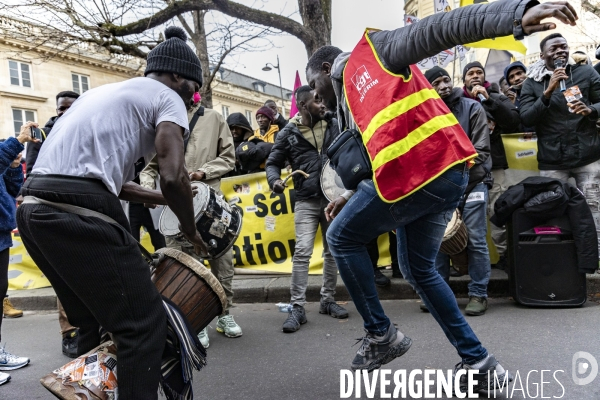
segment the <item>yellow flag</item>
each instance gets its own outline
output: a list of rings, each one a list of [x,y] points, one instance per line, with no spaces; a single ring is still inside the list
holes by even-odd
[[[466,44],[464,46],[472,47],[514,51],[526,55],[527,49],[525,45],[519,41],[515,40],[513,36],[509,35],[510,36],[499,37],[492,39],[486,39],[478,42]],[[489,2],[485,0],[460,0],[460,7],[468,6],[472,4],[481,4]]]

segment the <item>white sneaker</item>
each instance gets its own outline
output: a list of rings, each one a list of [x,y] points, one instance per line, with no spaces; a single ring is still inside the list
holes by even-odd
[[[207,328],[205,328],[198,334],[198,338],[203,347],[206,349],[209,347],[209,338],[207,332]]]
[[[0,372],[0,385],[1,385],[10,381],[11,377],[9,374]]]
[[[220,316],[217,323],[216,330],[220,333],[224,333],[226,337],[234,338],[242,336],[242,330],[240,326],[236,323],[232,315],[226,314],[227,315]]]
[[[7,352],[4,347],[0,347],[0,371],[13,370],[21,368],[25,366],[30,362],[29,358],[23,357],[19,357]]]

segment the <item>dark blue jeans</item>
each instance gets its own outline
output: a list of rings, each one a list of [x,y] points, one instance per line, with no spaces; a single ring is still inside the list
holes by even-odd
[[[386,203],[380,199],[371,180],[362,181],[356,193],[333,221],[327,233],[327,239],[343,280],[364,322],[365,329],[372,334],[384,334],[391,323],[385,314],[377,294],[372,268],[365,244],[375,237],[395,229],[397,233],[399,265],[405,278],[417,292],[465,363],[471,364],[486,357],[487,353],[459,310],[454,294],[435,268],[435,261],[446,226],[464,191],[468,180],[468,171],[450,169],[415,193],[395,203]]]

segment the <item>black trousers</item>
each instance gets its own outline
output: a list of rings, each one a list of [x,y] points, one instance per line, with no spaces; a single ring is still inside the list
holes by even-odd
[[[3,301],[6,296],[8,288],[8,276],[9,256],[9,252],[10,248],[6,248],[5,250],[0,251],[0,301]],[[2,320],[3,315],[0,315],[0,342],[1,340],[1,330]]]
[[[27,204],[21,205],[16,213],[19,231],[26,249],[53,286],[72,324],[81,328],[78,349],[81,353],[89,351],[99,343],[98,325],[112,333],[118,349],[117,360],[119,388],[119,397],[124,400],[135,399],[143,400],[156,399],[160,373],[161,360],[166,338],[166,317],[161,298],[150,278],[149,267],[142,257],[135,241],[127,232],[129,226],[119,201],[99,180],[47,175],[31,175],[23,187],[23,195],[31,195],[51,201],[67,203],[91,209],[109,215],[123,226],[118,227],[93,217],[86,217],[64,212],[48,206]]]
[[[391,265],[393,270],[399,270],[396,235],[392,232],[389,232],[389,250],[391,258]],[[365,245],[367,249],[372,265],[374,270],[378,268],[377,264],[379,257],[379,253],[377,241],[378,238],[375,238]]]
[[[158,230],[154,228],[154,224],[149,209],[143,206],[143,204],[137,203],[129,203],[129,221],[133,237],[138,241],[140,241],[140,229],[142,226],[146,228],[150,236],[152,244],[155,250],[166,247],[166,242],[164,237]]]

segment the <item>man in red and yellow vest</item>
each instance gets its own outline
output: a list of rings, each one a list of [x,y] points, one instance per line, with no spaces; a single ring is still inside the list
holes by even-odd
[[[556,28],[554,23],[541,23],[546,17],[555,16],[562,22],[574,25],[578,15],[568,3],[544,3],[527,0],[500,0],[489,4],[470,6],[431,16],[409,26],[392,31],[367,30],[353,51],[347,54],[332,46],[323,46],[312,55],[307,66],[307,81],[331,111],[337,112],[340,127],[359,129],[372,164],[373,179],[363,180],[350,200],[338,198],[327,207],[326,212],[334,220],[327,233],[327,239],[343,280],[364,322],[366,334],[351,366],[353,370],[374,370],[407,352],[413,341],[398,330],[385,314],[379,301],[365,244],[379,235],[397,229],[399,263],[404,276],[417,292],[462,358],[456,369],[475,369],[483,372],[475,375],[475,390],[491,388],[496,382],[488,380],[487,371],[495,371],[499,380],[512,379],[493,356],[483,347],[459,310],[451,290],[434,268],[434,264],[446,226],[467,185],[469,165],[477,154],[455,118],[414,64],[441,51],[460,44],[513,34],[518,39],[534,32]],[[461,380],[461,392],[467,384],[466,373]]]

